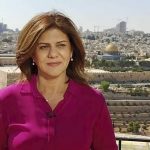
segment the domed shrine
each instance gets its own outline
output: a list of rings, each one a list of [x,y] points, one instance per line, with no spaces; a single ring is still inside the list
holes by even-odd
[[[101,58],[101,59],[106,60],[120,60],[121,58],[120,54],[118,50],[118,47],[113,43],[109,43],[111,44],[108,44],[104,50],[103,54]]]

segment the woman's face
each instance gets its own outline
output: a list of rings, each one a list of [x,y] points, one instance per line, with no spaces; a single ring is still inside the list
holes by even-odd
[[[69,40],[67,35],[60,30],[55,28],[50,28],[43,33],[38,40],[37,45],[35,51],[33,55],[33,59],[37,66],[38,70],[38,75],[47,77],[48,78],[53,78],[62,76],[66,76],[66,70],[70,61],[71,56],[72,58],[72,53],[71,44]]]

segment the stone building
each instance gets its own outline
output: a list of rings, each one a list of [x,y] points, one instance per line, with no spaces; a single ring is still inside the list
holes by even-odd
[[[15,54],[0,54],[0,66],[5,66],[12,65],[16,65],[16,61]]]
[[[115,43],[111,43],[107,45],[103,52],[103,55],[97,56],[101,59],[104,60],[108,60],[112,61],[117,60],[121,60],[122,58],[122,57],[118,49],[117,45],[113,44]]]

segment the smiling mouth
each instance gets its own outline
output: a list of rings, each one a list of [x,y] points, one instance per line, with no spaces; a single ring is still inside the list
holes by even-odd
[[[61,63],[62,62],[53,62],[51,63],[47,63],[48,66],[53,67],[59,66]]]

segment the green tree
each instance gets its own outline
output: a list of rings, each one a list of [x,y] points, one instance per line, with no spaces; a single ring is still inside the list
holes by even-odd
[[[129,122],[129,124],[127,128],[128,133],[129,132],[132,132],[133,130],[133,122]]]
[[[129,132],[138,133],[140,128],[139,122],[130,122],[127,128],[128,133]]]
[[[107,90],[108,92],[108,89],[110,85],[111,84],[107,81],[101,81],[100,87],[106,92]]]
[[[139,122],[134,122],[133,125],[133,131],[134,133],[138,133],[139,132],[139,128],[140,128]]]

